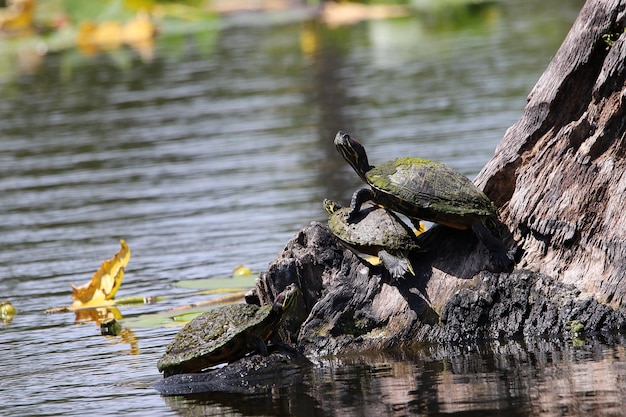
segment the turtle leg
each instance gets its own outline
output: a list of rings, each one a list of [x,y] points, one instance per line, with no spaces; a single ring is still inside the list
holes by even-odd
[[[394,280],[398,280],[404,277],[407,272],[410,272],[414,276],[414,272],[409,260],[403,256],[396,256],[392,255],[385,250],[381,250],[378,254],[379,259],[383,265],[389,272],[391,276]]]
[[[348,221],[352,221],[356,216],[359,212],[362,204],[367,201],[373,200],[374,194],[371,188],[363,188],[354,192],[351,200],[350,207],[350,212],[348,217]]]
[[[487,249],[489,251],[492,265],[489,269],[493,272],[511,272],[515,264],[513,258],[509,253],[509,252],[502,242],[495,237],[493,235],[489,230],[482,219],[477,219],[472,225],[472,229],[479,239]]]
[[[263,356],[268,356],[269,354],[267,346],[263,340],[261,339],[263,338],[257,337],[259,338],[255,338],[255,343],[256,351]]]

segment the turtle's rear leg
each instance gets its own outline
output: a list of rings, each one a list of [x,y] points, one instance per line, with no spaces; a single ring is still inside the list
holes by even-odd
[[[490,254],[491,261],[488,269],[493,272],[512,272],[514,265],[514,261],[512,253],[504,246],[504,244],[491,233],[485,224],[483,219],[478,218],[472,225],[472,229],[484,246],[486,247]]]

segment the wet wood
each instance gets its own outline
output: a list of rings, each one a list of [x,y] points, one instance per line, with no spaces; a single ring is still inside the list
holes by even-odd
[[[267,303],[288,284],[294,282],[302,289],[303,296],[286,323],[283,339],[301,347],[310,355],[332,354],[349,350],[365,350],[404,346],[425,342],[463,342],[480,340],[537,337],[572,337],[572,325],[580,326],[576,331],[586,335],[602,334],[606,337],[626,332],[626,314],[596,301],[573,286],[563,284],[546,275],[522,269],[509,274],[482,272],[471,279],[458,279],[457,291],[444,303],[442,310],[436,310],[427,288],[429,283],[418,277],[393,282],[381,266],[372,266],[342,245],[324,224],[315,222],[296,234],[267,270],[260,274],[254,293],[259,296],[261,303]]]

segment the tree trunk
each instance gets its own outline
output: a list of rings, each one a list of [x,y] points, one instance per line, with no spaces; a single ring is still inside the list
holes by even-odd
[[[390,283],[378,267],[373,268],[340,245],[324,225],[315,223],[299,232],[258,280],[255,296],[267,303],[287,284],[295,281],[303,290],[304,298],[288,325],[290,338],[318,353],[333,353],[347,346],[360,349],[426,341],[458,341],[467,339],[579,333],[583,329],[588,332],[623,332],[626,328],[625,302],[626,290],[626,203],[625,119],[626,93],[626,42],[624,32],[626,0],[588,0],[555,57],[530,94],[523,117],[507,131],[492,160],[484,168],[475,181],[500,208],[503,235],[509,246],[518,246],[518,264],[513,274],[494,274],[483,271],[489,256],[473,234],[436,225],[422,237],[428,253],[415,256],[416,278]]]
[[[623,34],[626,2],[613,0],[588,0],[560,49],[530,94],[523,117],[507,131],[493,158],[484,168],[476,180],[500,207],[503,222],[512,230],[524,252],[519,266],[542,272],[564,283],[572,284],[617,308],[622,307],[626,299],[626,202],[625,118],[626,100],[626,38]]]

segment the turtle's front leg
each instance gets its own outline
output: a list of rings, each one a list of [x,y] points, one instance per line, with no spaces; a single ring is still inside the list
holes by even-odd
[[[349,222],[353,221],[359,212],[363,203],[370,200],[374,200],[374,194],[371,188],[363,188],[354,192],[351,201],[350,207],[351,209],[348,218]]]

